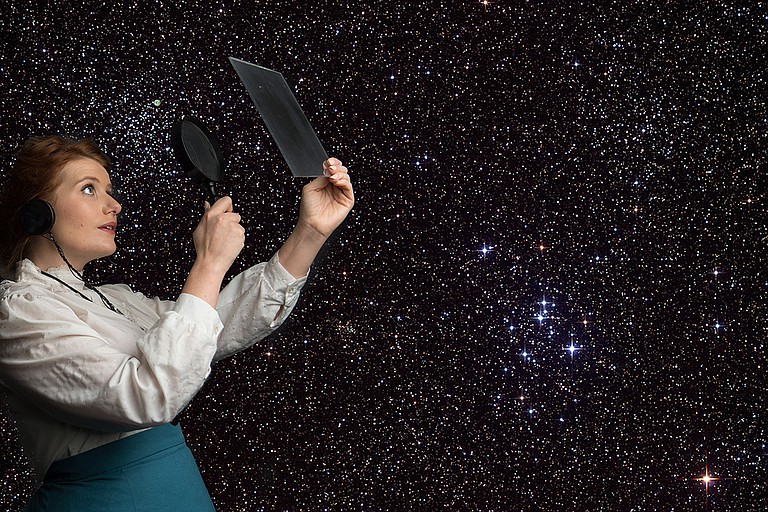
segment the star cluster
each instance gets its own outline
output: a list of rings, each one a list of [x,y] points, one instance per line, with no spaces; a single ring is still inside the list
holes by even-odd
[[[235,56],[283,72],[328,151],[348,165],[356,188],[357,205],[316,267],[291,320],[272,337],[216,366],[209,381],[181,420],[218,510],[764,510],[768,503],[768,274],[766,270],[768,135],[767,83],[768,9],[754,2],[603,2],[482,1],[148,2],[127,1],[114,5],[92,2],[6,2],[1,11],[0,165],[7,170],[19,145],[30,135],[52,133],[94,137],[113,159],[113,177],[124,198],[117,254],[90,267],[90,277],[101,282],[126,282],[148,295],[175,297],[195,256],[190,236],[202,209],[203,193],[181,175],[170,148],[170,126],[186,114],[202,119],[216,135],[229,164],[218,190],[232,196],[247,232],[247,244],[232,273],[267,259],[289,234],[297,218],[301,181],[293,179],[226,57]],[[11,419],[3,413],[0,509],[20,509],[34,489]]]

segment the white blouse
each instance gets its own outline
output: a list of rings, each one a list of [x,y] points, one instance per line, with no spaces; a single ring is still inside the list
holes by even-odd
[[[175,302],[148,298],[124,285],[102,285],[99,289],[124,316],[108,309],[97,294],[90,290],[64,266],[46,271],[92,299],[93,303],[42,272],[30,260],[24,260],[18,267],[17,280],[0,282],[0,391],[18,425],[22,444],[40,481],[53,461],[72,456],[149,428],[170,422],[199,391],[210,372],[211,363],[250,346],[279,327],[295,305],[307,277],[296,279],[283,268],[276,253],[269,262],[259,264],[234,277],[221,292],[216,310],[200,298],[182,293]]]

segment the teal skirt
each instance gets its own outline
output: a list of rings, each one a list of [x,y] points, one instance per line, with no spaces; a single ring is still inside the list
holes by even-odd
[[[179,426],[169,424],[147,430],[71,457],[57,461],[50,468],[46,474],[42,485],[35,493],[25,508],[24,512],[89,512],[94,511],[129,512],[171,511],[210,512],[215,510],[192,454],[186,444]]]

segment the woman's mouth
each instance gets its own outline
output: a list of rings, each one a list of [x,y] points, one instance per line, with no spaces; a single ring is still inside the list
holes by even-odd
[[[113,234],[115,233],[116,228],[116,224],[115,222],[111,222],[106,224],[99,227],[100,230]]]

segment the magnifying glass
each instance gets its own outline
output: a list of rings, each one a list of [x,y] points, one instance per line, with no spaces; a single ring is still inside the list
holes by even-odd
[[[222,156],[218,145],[212,133],[198,120],[192,117],[185,117],[173,126],[171,136],[171,142],[176,157],[186,175],[195,182],[201,184],[206,192],[209,204],[213,205],[216,199],[216,194],[214,185],[222,176],[226,163]]]

